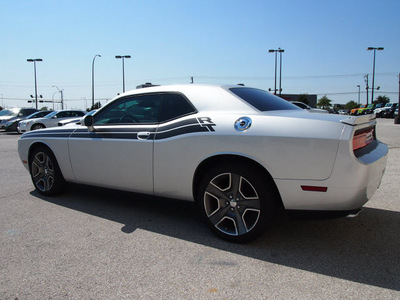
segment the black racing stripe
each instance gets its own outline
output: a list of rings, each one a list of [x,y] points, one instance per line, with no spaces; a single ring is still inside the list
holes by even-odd
[[[163,132],[158,132],[155,137],[155,140],[158,140],[165,139],[181,135],[185,134],[201,132],[208,132],[208,130],[206,127],[202,127],[199,125],[192,125],[194,126],[189,126],[177,128],[176,129]]]
[[[193,118],[185,120],[179,122],[175,122],[171,124],[167,125],[160,125],[158,131],[165,131],[177,128],[183,126],[198,124],[199,124],[196,118]]]
[[[48,133],[50,134],[34,134],[27,136],[21,137],[21,139],[32,138],[66,138],[70,137],[70,134],[64,134],[60,133],[58,134],[54,134]]]
[[[84,128],[62,129],[49,131],[41,130],[26,133],[20,138],[33,138],[31,137],[40,138],[69,138],[101,139],[138,139],[138,132],[150,132],[149,140],[160,140],[170,138],[181,135],[193,133],[208,132],[211,130],[206,126],[201,126],[196,118],[189,119],[177,122],[167,125],[160,125],[158,128],[154,127],[118,128],[114,127],[102,128],[99,126],[96,131],[92,132],[87,129],[89,128]]]
[[[97,130],[93,132],[86,129],[79,129],[74,132],[71,136],[71,138],[76,138],[97,139],[138,139],[138,132],[150,132],[150,135],[148,139],[154,139],[155,129],[154,127],[148,128],[141,128],[126,128],[102,128]]]
[[[134,140],[138,139],[138,135],[136,132],[128,133],[116,133],[118,132],[113,133],[109,133],[91,132],[85,133],[81,132],[83,133],[76,133],[71,136],[71,138],[75,138],[96,139],[125,139],[130,140],[134,139]],[[149,135],[149,140],[154,138],[154,133],[153,133]]]
[[[97,133],[80,133],[74,134],[70,137],[73,138],[77,138],[96,139],[137,139],[137,133],[130,133],[126,134],[120,133],[99,133],[95,132]]]
[[[126,133],[151,132],[155,132],[156,128],[157,127],[133,127],[135,128],[129,127],[124,127],[120,128],[116,127],[110,127],[109,124],[107,128],[103,128],[102,126],[96,126],[96,131],[94,132],[107,133]],[[80,128],[75,131],[76,132],[89,132],[87,128],[82,129]]]
[[[22,139],[36,137],[69,137],[70,135],[74,130],[74,129],[54,130],[50,130],[40,129],[42,130],[32,131],[28,132],[22,135],[21,138]]]

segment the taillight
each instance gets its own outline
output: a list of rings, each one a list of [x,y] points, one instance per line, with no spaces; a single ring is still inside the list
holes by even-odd
[[[364,129],[358,130],[356,131],[353,138],[353,151],[364,147],[371,143],[371,142],[375,140],[375,136],[374,131],[375,131],[375,127],[369,127]]]

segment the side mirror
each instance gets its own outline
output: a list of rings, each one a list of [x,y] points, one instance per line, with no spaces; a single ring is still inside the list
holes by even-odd
[[[94,130],[95,132],[94,126],[93,128],[94,119],[93,115],[88,115],[84,117],[84,125],[88,127],[89,131],[93,132]]]

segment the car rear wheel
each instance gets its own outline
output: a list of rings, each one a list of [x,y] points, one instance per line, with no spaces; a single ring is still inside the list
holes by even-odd
[[[36,130],[45,128],[45,126],[41,124],[34,124],[31,128],[31,130]]]
[[[32,152],[30,159],[30,170],[32,181],[34,185],[38,192],[44,195],[53,195],[61,193],[64,189],[66,184],[61,172],[58,164],[56,159],[54,155],[48,148],[44,147],[39,147]]]
[[[222,164],[213,168],[204,175],[202,179],[196,201],[200,212],[208,225],[213,232],[224,239],[234,242],[247,242],[258,237],[270,224],[277,212],[279,198],[275,186],[267,176],[261,172],[258,172],[246,164],[238,163],[240,164]]]

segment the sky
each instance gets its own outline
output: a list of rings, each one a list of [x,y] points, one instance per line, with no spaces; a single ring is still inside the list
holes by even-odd
[[[376,51],[375,87],[380,86],[374,97],[386,95],[393,103],[399,100],[400,49],[400,0],[329,0],[282,0],[278,1],[240,0],[128,0],[98,1],[78,0],[57,1],[25,0],[0,0],[0,105],[4,107],[29,107],[33,105],[27,101],[34,92],[34,67],[32,62],[26,62],[30,58],[40,58],[44,60],[36,64],[38,94],[48,101],[61,99],[58,89],[63,90],[65,107],[83,109],[91,105],[92,97],[92,63],[95,55],[102,55],[95,60],[95,100],[104,104],[122,92],[122,60],[116,59],[115,55],[131,55],[131,59],[125,59],[125,78],[126,90],[135,89],[137,85],[147,82],[164,85],[190,83],[192,76],[195,83],[226,84],[242,84],[267,90],[274,88],[275,56],[268,49],[284,49],[282,56],[282,94],[318,94],[318,99],[325,95],[335,103],[346,103],[351,100],[357,101],[360,84],[360,103],[366,103],[366,86],[364,75],[369,74],[369,86],[372,87],[373,51],[367,51],[367,47],[384,47],[383,51]],[[39,107],[45,106],[52,107],[52,103],[42,103]],[[55,104],[55,109],[61,109],[60,104]]]

